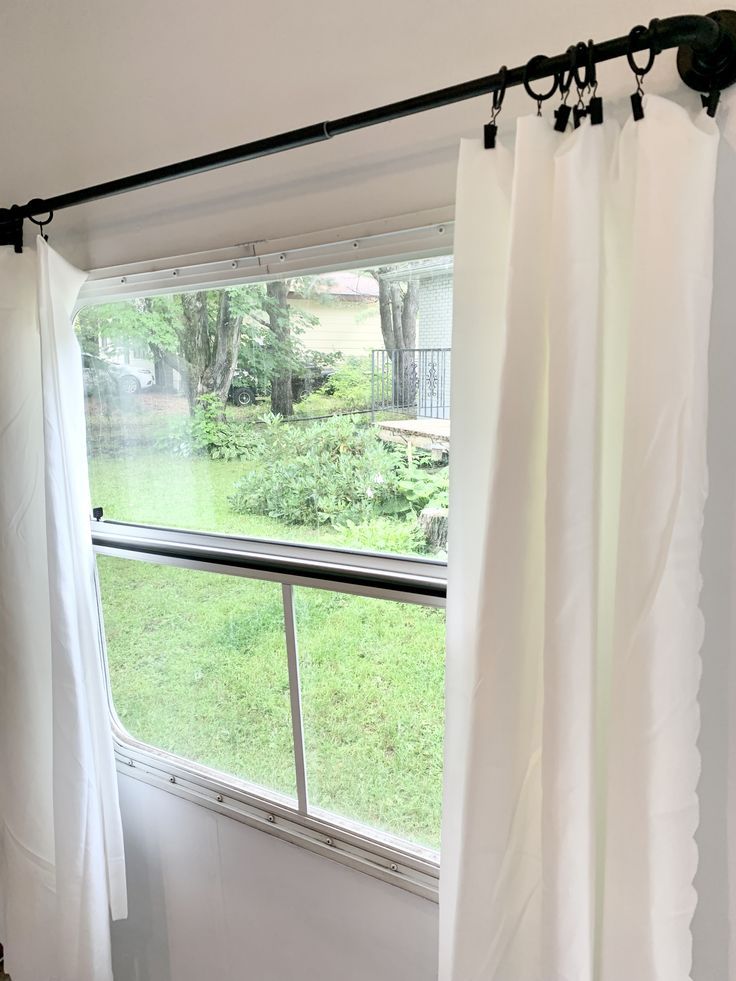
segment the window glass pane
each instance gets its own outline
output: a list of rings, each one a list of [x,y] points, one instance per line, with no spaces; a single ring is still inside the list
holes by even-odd
[[[218,289],[111,303],[82,309],[76,325],[83,351],[92,499],[112,519],[307,543],[311,542],[393,553],[444,556],[447,528],[452,277],[451,258],[443,257]]]
[[[138,740],[293,797],[296,793],[288,677],[281,590],[278,584],[100,555],[98,563],[112,694],[116,711],[125,729]]]
[[[442,779],[444,646],[444,610],[303,588],[295,590],[309,802],[312,809],[316,807],[431,848],[439,849]]]

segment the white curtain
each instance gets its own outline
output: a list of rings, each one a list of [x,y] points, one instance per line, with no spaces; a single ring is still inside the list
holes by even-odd
[[[0,249],[0,939],[5,949],[5,968],[15,981],[104,981],[111,978],[110,919],[127,915],[122,839],[114,762],[101,659],[94,590],[94,563],[89,534],[89,511],[81,357],[70,318],[84,275],[69,265],[40,238],[19,256],[8,248]]]
[[[707,486],[705,447],[708,337],[712,284],[713,208],[718,131],[713,119],[650,95],[643,120],[582,127],[561,136],[546,118],[520,118],[513,151],[462,142],[457,193],[448,618],[446,755],[440,903],[440,981],[685,981],[690,977],[695,896],[700,654],[703,626],[699,609],[701,529]]]

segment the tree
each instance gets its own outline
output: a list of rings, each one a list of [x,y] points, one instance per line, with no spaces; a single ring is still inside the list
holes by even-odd
[[[388,352],[415,348],[418,310],[418,282],[412,278],[402,281],[394,278],[396,273],[395,267],[378,267],[370,273],[378,282],[379,294],[379,308],[382,334],[385,348]]]
[[[288,304],[289,280],[274,280],[267,284],[267,301],[266,308],[271,334],[269,346],[274,356],[274,370],[271,376],[271,410],[274,414],[288,417],[293,414],[293,366],[292,361],[290,312]]]
[[[314,356],[304,349],[300,338],[306,328],[318,322],[318,318],[308,312],[291,307],[288,301],[289,295],[295,293],[301,297],[309,297],[314,291],[314,277],[301,277],[292,279],[268,281],[262,303],[263,312],[254,311],[252,323],[264,329],[258,338],[251,335],[249,345],[245,348],[246,354],[254,368],[259,368],[269,378],[271,411],[276,415],[289,418],[293,413],[296,383],[300,381],[304,383],[310,371],[310,357]],[[252,341],[260,341],[260,351],[256,352]]]
[[[237,364],[243,315],[232,290],[213,291],[180,294],[175,299],[180,302],[182,318],[179,334],[181,352],[187,365],[185,382],[189,404],[192,409],[199,398],[206,394],[213,394],[218,398],[224,408]]]
[[[237,365],[244,317],[255,307],[262,308],[263,291],[257,287],[240,287],[232,290],[211,290],[167,296],[138,299],[83,309],[80,313],[77,328],[82,346],[87,352],[112,354],[115,347],[146,343],[153,355],[157,385],[170,388],[174,369],[180,374],[191,412],[202,394],[215,394],[224,407]]]
[[[393,401],[396,406],[410,407],[414,405],[417,387],[416,360],[413,354],[403,353],[415,349],[417,330],[419,287],[417,280],[409,275],[406,280],[397,279],[397,267],[383,266],[369,271],[378,283],[379,295],[379,309],[382,335],[386,351],[391,354],[392,388]]]
[[[293,415],[294,379],[307,373],[309,356],[298,339],[307,325],[317,322],[315,316],[289,308],[288,298],[292,285],[306,296],[310,288],[310,280],[296,279],[132,300],[85,308],[78,314],[77,331],[83,349],[89,353],[113,355],[116,349],[147,344],[153,357],[157,387],[171,390],[174,370],[179,373],[191,412],[202,395],[213,394],[225,406],[235,371],[239,368],[248,373],[257,386],[270,390],[272,412],[285,416]]]

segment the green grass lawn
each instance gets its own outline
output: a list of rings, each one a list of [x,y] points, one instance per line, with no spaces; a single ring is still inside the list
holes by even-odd
[[[287,671],[280,587],[276,584],[100,556],[99,563],[113,698],[122,722],[136,738],[283,793],[295,795]],[[295,590],[310,803],[435,848],[439,846],[443,718],[444,614],[441,610],[345,595],[316,589]],[[352,544],[345,531],[288,526],[265,516],[233,513],[227,499],[247,463],[196,457],[182,458],[145,446],[127,457],[96,456],[90,463],[92,499],[112,519],[303,542]]]

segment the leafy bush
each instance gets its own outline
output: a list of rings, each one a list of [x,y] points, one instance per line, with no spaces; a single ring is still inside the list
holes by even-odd
[[[157,445],[176,455],[187,457],[200,453],[206,454],[212,458],[225,460],[246,459],[252,456],[260,444],[259,437],[252,425],[228,421],[224,418],[222,403],[216,395],[207,394],[200,397],[196,404],[193,417],[178,421],[171,428],[168,434],[159,440]]]
[[[322,422],[302,424],[285,422],[271,415],[261,429],[260,440],[251,457],[252,465],[236,486],[230,502],[235,511],[261,513],[290,524],[331,525],[366,521],[389,505],[396,492],[403,465],[400,458],[380,440],[372,427],[360,424],[352,417],[336,417]]]
[[[445,466],[434,470],[427,467],[415,465],[402,471],[397,484],[397,496],[384,512],[399,515],[411,512],[418,513],[427,507],[447,509],[449,505],[449,467]]]
[[[371,403],[371,367],[369,358],[350,357],[336,369],[319,389],[301,400],[298,407],[298,415],[321,415],[369,408]]]
[[[420,511],[427,507],[448,509],[449,503],[449,467],[445,466],[439,469],[433,470],[413,467],[399,482],[399,491],[413,507],[416,511]]]
[[[342,545],[352,548],[404,555],[412,555],[427,551],[427,542],[414,514],[398,520],[382,516],[375,518],[361,525],[349,520],[344,526],[344,536]]]
[[[226,421],[224,417],[222,404],[216,395],[205,395],[200,397],[196,406],[191,427],[192,436],[195,446],[205,450],[211,458],[227,460],[248,458],[253,455],[260,444],[260,439],[251,425],[244,425]]]

